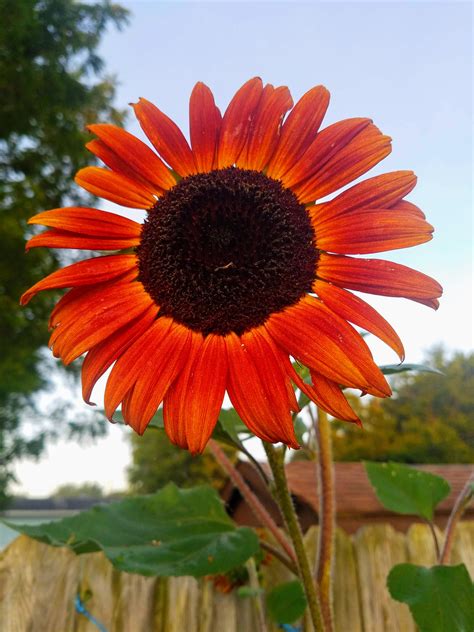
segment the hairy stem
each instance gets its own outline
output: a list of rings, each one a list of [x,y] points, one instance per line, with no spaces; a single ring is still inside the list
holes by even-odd
[[[448,521],[445,533],[445,538],[439,561],[441,565],[449,564],[456,526],[462,515],[472,499],[474,495],[474,472],[472,473],[458,497],[453,508]]]
[[[316,435],[319,449],[317,464],[319,500],[319,528],[316,570],[316,578],[319,586],[322,612],[327,631],[332,632],[333,628],[332,599],[332,574],[334,553],[335,519],[334,469],[332,455],[331,429],[327,414],[318,407],[318,412],[316,428]]]
[[[208,445],[217,461],[227,473],[248,504],[258,521],[268,529],[293,563],[296,563],[296,555],[290,543],[282,532],[278,527],[269,513],[247,484],[241,475],[216,441],[211,439]]]
[[[271,544],[265,540],[260,539],[260,544],[261,548],[265,550],[269,553],[275,557],[295,575],[298,576],[298,569],[295,563],[286,555],[282,551]]]
[[[304,545],[302,532],[288,487],[284,466],[284,451],[275,449],[270,443],[262,442],[274,477],[274,494],[280,508],[296,553],[300,578],[303,584],[313,625],[315,632],[326,632],[322,616],[317,587],[313,579],[307,554]]]

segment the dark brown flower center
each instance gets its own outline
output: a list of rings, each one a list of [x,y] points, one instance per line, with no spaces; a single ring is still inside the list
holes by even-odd
[[[163,196],[150,211],[143,226],[140,244],[138,248],[139,278],[147,291],[160,307],[160,314],[166,315],[194,330],[207,334],[212,332],[223,335],[233,331],[238,334],[264,323],[269,315],[295,303],[310,289],[314,279],[317,257],[313,231],[305,207],[299,203],[295,195],[276,181],[259,172],[231,167],[185,178]]]

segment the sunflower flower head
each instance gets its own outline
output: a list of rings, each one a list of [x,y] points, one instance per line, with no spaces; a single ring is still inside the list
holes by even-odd
[[[251,79],[238,90],[222,116],[215,104],[213,94],[202,82],[195,85],[190,98],[190,144],[173,120],[144,98],[132,106],[151,147],[119,127],[104,124],[88,126],[94,137],[86,147],[107,166],[80,169],[75,181],[89,192],[121,206],[148,211],[144,224],[96,208],[72,207],[45,211],[29,220],[48,229],[30,239],[26,248],[41,247],[110,251],[56,271],[25,292],[21,300],[24,305],[40,290],[70,288],[52,311],[50,347],[66,365],[86,353],[82,369],[83,398],[89,403],[94,384],[112,366],[105,390],[105,411],[110,420],[120,404],[125,422],[141,435],[162,402],[166,431],[172,442],[197,454],[203,450],[216,424],[225,393],[248,428],[261,439],[298,448],[291,414],[298,411],[295,386],[319,406],[339,419],[360,423],[341,390],[348,386],[379,397],[390,396],[391,390],[355,325],[367,330],[388,344],[403,359],[403,343],[385,319],[352,291],[412,299],[436,309],[442,290],[436,281],[419,272],[384,259],[353,257],[412,246],[431,240],[433,229],[420,209],[404,199],[417,183],[412,171],[396,171],[367,179],[338,192],[386,157],[391,152],[391,141],[367,118],[347,119],[320,129],[329,101],[329,92],[321,86],[310,89],[295,105],[287,87],[264,86],[259,78]],[[292,358],[309,368],[311,382],[303,381],[292,365]]]

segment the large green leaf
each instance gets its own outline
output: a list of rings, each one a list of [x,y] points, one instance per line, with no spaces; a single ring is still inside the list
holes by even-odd
[[[77,554],[102,550],[115,566],[124,571],[146,575],[187,575],[198,576],[225,572],[243,563],[259,550],[258,538],[250,528],[237,528],[226,513],[221,500],[212,488],[205,486],[181,490],[172,483],[153,495],[136,497],[92,509],[59,521],[37,525],[15,525],[7,523],[12,528],[31,537],[55,546],[68,546]]]
[[[463,564],[456,566],[435,566],[430,569],[409,564],[399,564],[392,569],[387,580],[388,589],[393,598],[408,605],[415,621],[421,632],[472,632],[474,628],[474,594],[473,585],[466,568]]]
[[[399,364],[383,365],[379,366],[382,373],[386,375],[391,375],[411,371],[430,373],[433,373],[443,375],[443,373],[437,369],[426,365],[403,363]]]
[[[411,514],[420,516],[428,520],[433,520],[434,507],[450,493],[450,487],[446,480],[439,476],[418,470],[405,465],[391,462],[385,463],[364,462],[366,472],[379,500],[383,506],[392,511],[403,514]]]
[[[277,586],[268,593],[266,602],[268,612],[274,621],[281,624],[291,623],[302,617],[306,608],[307,602],[301,582],[297,579]]]

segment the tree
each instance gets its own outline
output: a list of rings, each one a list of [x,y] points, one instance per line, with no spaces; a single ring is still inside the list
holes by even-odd
[[[173,445],[169,440],[164,430],[150,426],[143,436],[131,434],[132,454],[132,464],[128,471],[128,478],[132,491],[142,494],[155,492],[169,482],[173,482],[180,487],[190,487],[200,484],[210,484],[217,489],[221,488],[227,480],[227,476],[216,461],[211,453],[207,451],[198,456],[192,456],[187,450],[183,450]],[[225,450],[229,457],[235,460],[236,451],[226,446]]]
[[[24,252],[25,236],[30,235],[26,220],[37,212],[70,204],[90,205],[94,198],[74,186],[73,175],[79,169],[92,161],[84,146],[87,136],[85,125],[100,119],[121,123],[124,114],[113,107],[114,80],[103,73],[103,61],[97,54],[98,45],[108,25],[123,26],[127,16],[125,9],[106,0],[93,3],[69,0],[0,0],[0,141],[0,223],[2,242],[0,253],[0,338],[3,344],[0,365],[0,505],[12,478],[11,466],[14,460],[25,455],[39,455],[49,431],[39,422],[35,430],[27,439],[21,429],[24,419],[39,421],[33,395],[51,383],[53,361],[46,360],[47,328],[48,317],[56,297],[49,293],[39,296],[28,308],[19,308],[18,301],[22,292],[59,266],[65,255],[42,249],[34,249],[25,257]],[[56,419],[61,412],[56,408]]]
[[[474,354],[455,353],[450,359],[441,348],[435,348],[428,356],[425,363],[441,371],[442,375],[430,373],[402,373],[393,382],[394,397],[385,400],[353,398],[351,403],[357,408],[364,426],[364,430],[335,421],[334,444],[335,460],[356,461],[362,459],[381,461],[391,460],[409,463],[471,463],[474,459]]]
[[[66,483],[60,486],[53,492],[52,496],[58,498],[88,497],[96,499],[103,498],[104,494],[102,488],[98,483],[88,482],[81,484]]]

